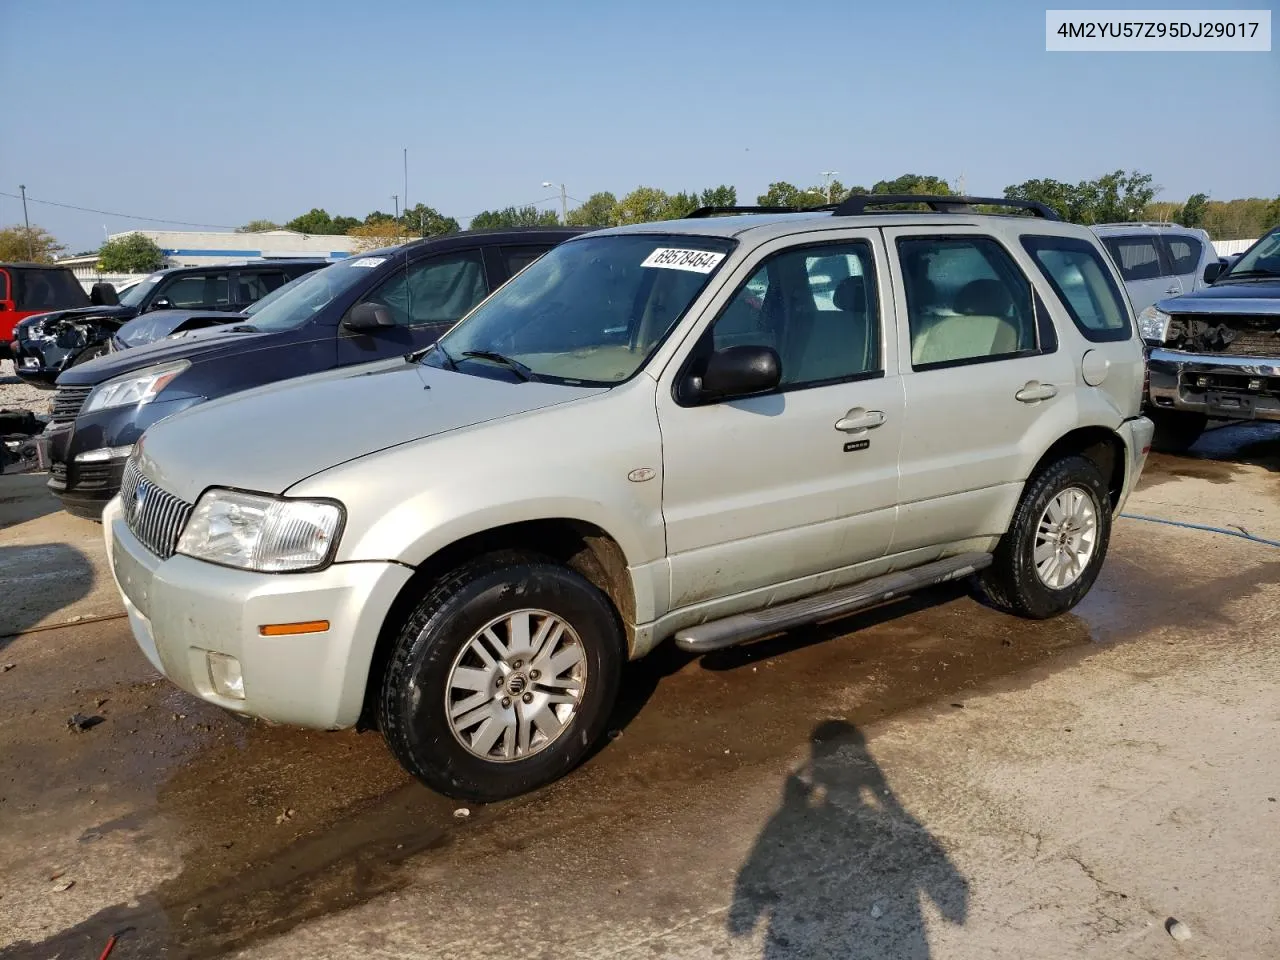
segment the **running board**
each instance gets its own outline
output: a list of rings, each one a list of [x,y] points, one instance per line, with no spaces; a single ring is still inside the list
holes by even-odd
[[[788,630],[800,626],[843,616],[929,586],[969,576],[991,565],[993,559],[990,553],[968,553],[943,559],[912,569],[886,574],[863,582],[756,611],[734,615],[677,631],[675,642],[680,649],[699,654],[718,650]]]

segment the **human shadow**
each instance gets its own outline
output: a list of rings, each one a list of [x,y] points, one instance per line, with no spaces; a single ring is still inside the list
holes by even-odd
[[[949,923],[964,925],[968,914],[968,881],[951,862],[941,844],[900,804],[871,754],[860,730],[844,720],[822,722],[812,733],[811,757],[803,768],[786,779],[780,809],[770,818],[737,876],[734,897],[726,922],[731,937],[750,937],[762,921],[768,922],[763,955],[766,960],[809,957],[872,958],[879,960],[926,960],[930,956],[922,899],[927,896]]]
[[[0,547],[0,582],[5,585],[4,597],[0,605],[0,651],[17,635],[35,626],[87,596],[94,582],[94,570],[87,557],[77,547],[64,543],[39,543]]]

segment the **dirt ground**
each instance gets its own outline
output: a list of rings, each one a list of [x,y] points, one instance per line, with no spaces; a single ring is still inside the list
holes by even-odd
[[[527,798],[466,810],[407,779],[374,734],[308,732],[236,719],[169,686],[136,651],[104,565],[100,526],[58,513],[38,474],[0,478],[0,959],[97,958],[113,933],[124,930],[110,957],[376,958],[645,957],[699,958],[1280,957],[1280,804],[1280,550],[1251,540],[1147,519],[1120,519],[1099,584],[1073,614],[1042,624],[1011,619],[981,606],[953,585],[844,620],[698,660],[667,650],[630,667],[612,738],[579,772]],[[1187,458],[1154,457],[1127,514],[1280,540],[1280,428],[1231,426],[1210,432]],[[82,732],[67,728],[73,713],[102,720]],[[1177,917],[1192,936],[1176,942],[1164,927]]]

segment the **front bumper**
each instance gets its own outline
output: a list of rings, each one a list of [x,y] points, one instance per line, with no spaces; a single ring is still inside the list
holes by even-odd
[[[336,564],[314,573],[267,574],[231,569],[179,555],[163,560],[146,549],[128,530],[118,498],[109,503],[102,517],[109,564],[124,602],[136,641],[153,666],[182,689],[226,709],[283,723],[321,729],[352,727],[360,715],[375,643],[393,601],[414,571],[387,561]],[[243,680],[243,700],[215,692],[208,656],[209,652],[237,658]],[[258,632],[261,625],[315,621],[329,620],[329,629],[321,633],[264,637]]]
[[[1153,347],[1148,357],[1149,403],[1155,409],[1174,410],[1226,419],[1250,419],[1280,421],[1280,358],[1199,354]]]

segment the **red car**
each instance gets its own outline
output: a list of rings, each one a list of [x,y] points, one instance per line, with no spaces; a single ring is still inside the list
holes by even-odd
[[[18,322],[32,315],[58,310],[91,306],[90,298],[69,268],[30,263],[0,263],[0,357],[11,356],[10,342],[15,338],[14,329]]]

